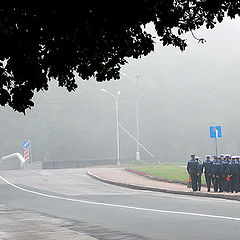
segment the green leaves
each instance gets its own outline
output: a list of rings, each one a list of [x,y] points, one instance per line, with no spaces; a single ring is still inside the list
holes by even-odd
[[[171,45],[178,47],[182,52],[187,46],[186,40],[181,37],[184,33],[195,30],[204,25],[208,28],[213,28],[217,22],[222,22],[225,14],[233,18],[240,13],[240,0],[227,1],[221,0],[138,0],[113,2],[105,0],[100,2],[91,0],[78,7],[70,3],[66,5],[58,4],[53,7],[46,7],[39,4],[29,5],[20,4],[15,5],[6,3],[0,7],[0,60],[9,59],[6,66],[0,66],[0,105],[7,104],[17,111],[24,113],[26,109],[33,106],[32,98],[35,91],[47,90],[49,81],[54,78],[61,87],[65,87],[70,91],[74,91],[77,87],[74,71],[83,79],[88,79],[94,75],[97,81],[103,81],[112,79],[119,79],[119,73],[121,66],[125,64],[128,57],[138,58],[149,53],[154,50],[154,44],[153,37],[144,31],[142,26],[153,21],[160,40],[164,46]]]

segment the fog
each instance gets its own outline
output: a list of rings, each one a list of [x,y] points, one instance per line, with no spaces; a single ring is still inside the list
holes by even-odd
[[[78,89],[72,93],[68,93],[66,89],[60,88],[52,81],[48,92],[36,93],[34,98],[35,106],[24,115],[14,112],[8,107],[0,107],[0,130],[1,134],[0,157],[16,152],[24,153],[21,144],[24,139],[29,139],[31,143],[32,161],[45,161],[95,159],[107,159],[116,158],[116,127],[115,100],[111,95],[99,90],[103,88],[116,96],[120,90],[119,103],[119,122],[136,138],[136,99],[138,95],[139,107],[139,142],[143,145],[161,162],[168,162],[187,161],[192,153],[198,155],[201,159],[207,154],[215,154],[215,141],[209,137],[209,125],[222,125],[223,138],[218,139],[219,153],[240,154],[240,111],[239,107],[240,97],[239,47],[240,37],[240,20],[226,20],[221,24],[217,25],[215,29],[210,30],[202,29],[195,32],[195,36],[206,38],[206,43],[202,44],[193,38],[191,34],[187,34],[188,48],[183,52],[176,48],[169,46],[163,48],[156,38],[155,51],[147,56],[137,60],[128,59],[128,64],[122,67],[122,72],[135,80],[139,73],[139,87],[138,91],[135,83],[123,74],[120,81],[112,80],[108,82],[98,83],[93,79],[86,81],[77,78]],[[120,128],[120,158],[135,158],[136,150],[136,142]],[[140,147],[141,160],[150,161],[151,157],[147,152]],[[151,24],[147,30],[153,32]]]

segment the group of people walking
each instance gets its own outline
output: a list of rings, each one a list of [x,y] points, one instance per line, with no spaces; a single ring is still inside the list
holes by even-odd
[[[211,185],[212,183],[215,192],[236,192],[236,193],[240,191],[240,156],[231,156],[228,154],[221,154],[218,156],[213,156],[213,160],[210,155],[206,155],[206,158],[202,163],[198,157],[192,154],[190,159],[187,164],[187,170],[190,176],[191,180],[191,186],[194,191],[201,191],[201,178],[203,171],[204,173],[207,186],[207,191],[210,192]]]

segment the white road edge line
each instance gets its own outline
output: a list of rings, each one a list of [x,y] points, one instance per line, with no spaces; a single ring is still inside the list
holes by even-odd
[[[7,184],[19,190],[29,193],[45,197],[62,200],[67,201],[77,202],[87,204],[97,205],[109,207],[119,208],[135,210],[153,212],[171,214],[185,215],[192,216],[203,217],[208,218],[212,218],[228,220],[240,221],[240,218],[224,216],[212,215],[203,214],[197,213],[185,212],[173,211],[156,209],[144,208],[129,206],[113,204],[111,204],[96,202],[82,200],[56,196],[42,193],[26,189],[25,189],[14,184],[5,179],[4,177],[0,176],[0,179]]]

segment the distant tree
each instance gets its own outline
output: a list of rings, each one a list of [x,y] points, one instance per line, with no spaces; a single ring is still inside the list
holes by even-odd
[[[78,74],[82,79],[86,80],[93,76],[99,81],[114,79],[119,79],[119,73],[121,66],[125,64],[128,57],[138,58],[149,53],[154,50],[154,38],[143,29],[147,23],[153,22],[162,45],[172,45],[184,50],[187,46],[186,41],[180,36],[186,32],[191,32],[204,25],[208,28],[213,28],[217,22],[221,22],[226,15],[232,18],[240,14],[240,0],[141,0],[97,1],[89,0],[81,2],[66,1],[62,3],[58,1],[56,5],[45,5],[36,1],[8,1],[0,5],[0,61],[0,106],[8,105],[17,111],[24,113],[26,109],[33,106],[32,98],[35,91],[48,90],[48,82],[52,79],[56,79],[61,87],[65,87],[70,91],[75,90],[77,86],[74,73]]]

